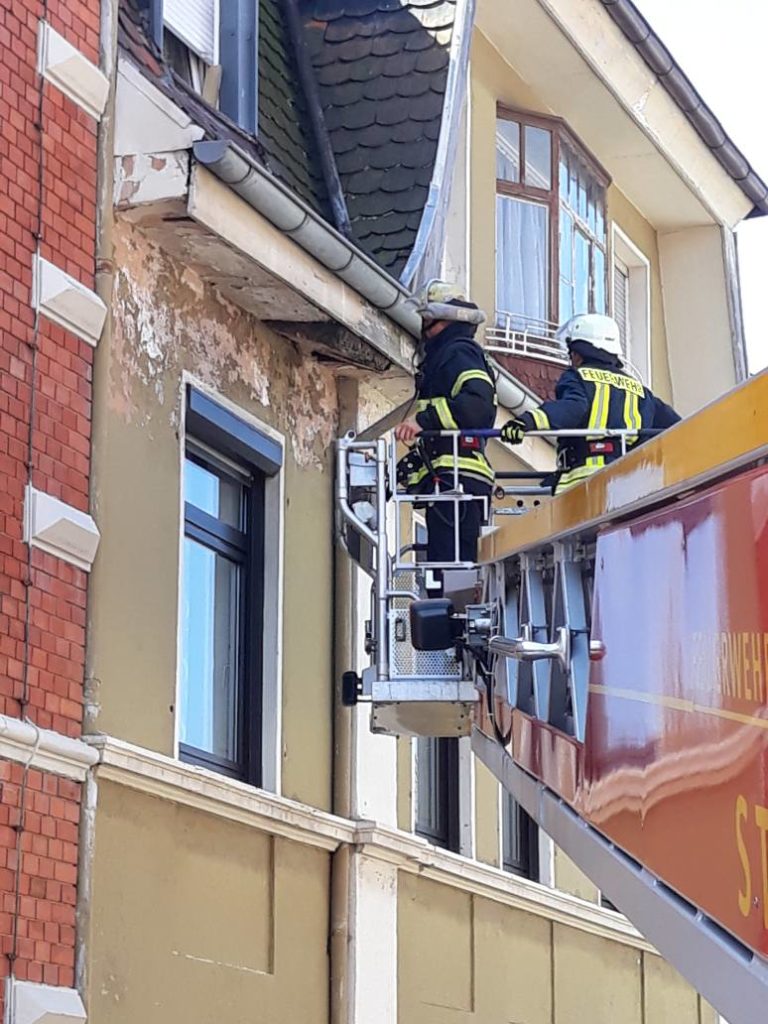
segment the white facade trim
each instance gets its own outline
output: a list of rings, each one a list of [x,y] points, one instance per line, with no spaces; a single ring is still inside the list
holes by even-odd
[[[98,752],[86,743],[49,730],[41,729],[26,721],[0,714],[0,760],[8,760],[78,781],[84,781],[89,768],[98,761]]]
[[[96,773],[99,781],[113,781],[144,793],[252,827],[264,832],[330,851],[334,851],[343,843],[355,843],[355,827],[352,822],[199,767],[180,762],[161,754],[107,736],[95,736],[88,739],[100,755]]]
[[[470,859],[476,856],[476,811],[475,788],[475,757],[472,751],[470,737],[460,737],[458,741],[459,752],[458,756],[459,816],[459,851],[461,855]]]
[[[418,837],[362,822],[356,828],[356,842],[370,857],[379,857],[408,871],[452,887],[547,919],[574,928],[651,953],[657,952],[623,916],[571,895],[519,877],[478,861],[473,861],[433,846]]]
[[[636,368],[647,385],[652,387],[651,306],[650,260],[615,221],[611,223],[610,294],[611,310],[615,299],[616,256],[627,267],[629,278],[628,326],[629,334],[627,349],[627,357],[631,365]]]
[[[369,860],[381,862],[473,894],[648,953],[657,952],[624,917],[587,901],[507,873],[496,868],[435,847],[416,835],[364,821],[352,821],[249,786],[199,767],[186,764],[108,736],[94,736],[89,741],[101,754],[96,773],[98,780],[109,780],[145,793],[253,827],[267,833],[330,851],[345,843],[352,845]]]
[[[52,263],[38,255],[33,258],[33,276],[32,305],[35,310],[95,347],[101,335],[107,311],[106,306],[98,295]]]
[[[97,121],[102,117],[109,91],[109,80],[100,69],[71,44],[47,22],[41,19],[39,23],[38,44],[38,71],[50,82]]]
[[[118,61],[116,95],[114,155],[119,157],[138,154],[165,153],[188,149],[204,136],[204,129],[193,123],[192,119],[150,82],[129,59],[122,57]]]
[[[24,526],[24,540],[32,546],[72,564],[89,573],[95,558],[100,540],[98,526],[90,515],[28,484],[25,493]]]
[[[6,1024],[86,1024],[87,1014],[82,1000],[76,989],[18,980],[10,976],[6,983]]]
[[[350,1021],[372,1024],[397,1024],[398,984],[398,951],[397,944],[398,902],[397,898],[398,876],[397,866],[369,856],[364,852],[355,852],[351,859],[350,919],[355,940],[352,955],[352,976],[350,980],[351,1008]]]

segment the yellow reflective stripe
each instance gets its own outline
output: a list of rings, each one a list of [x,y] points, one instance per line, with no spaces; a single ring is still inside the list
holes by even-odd
[[[595,394],[590,412],[590,418],[588,424],[588,429],[595,429],[603,432],[607,427],[610,407],[611,389],[609,384],[598,381],[595,385]],[[592,471],[602,468],[605,464],[605,459],[603,455],[595,455],[587,457],[585,465]]]
[[[530,411],[533,418],[536,429],[543,430],[549,430],[551,427],[550,421],[548,416],[541,407]]]
[[[562,474],[555,489],[555,493],[558,494],[572,487],[593,475],[601,466],[595,466],[585,465],[574,469]]]
[[[619,373],[591,368],[580,368],[578,372],[582,379],[597,384],[605,384],[634,394],[640,397],[644,396],[644,386],[634,378]]]
[[[489,463],[484,458],[464,457],[460,456],[456,463],[460,472],[483,477],[492,481],[494,477],[494,472]],[[454,460],[451,454],[439,456],[431,461],[435,470],[448,470],[453,471],[454,465]],[[416,472],[409,475],[407,484],[411,486],[419,483],[429,474],[429,467],[423,466]]]
[[[447,399],[442,397],[432,399],[432,404],[437,414],[443,429],[450,430],[457,430],[458,426],[451,412]]]
[[[455,398],[467,381],[474,379],[479,379],[485,381],[493,388],[493,383],[490,377],[485,371],[477,369],[474,369],[461,372],[458,376],[451,390],[451,398]]]
[[[638,397],[635,393],[627,391],[625,395],[624,408],[624,422],[627,429],[632,430],[640,430],[642,425],[639,408],[639,401]],[[626,439],[628,447],[636,443],[638,438],[634,437],[630,437]]]
[[[429,408],[434,408],[438,416],[442,429],[449,430],[457,430],[458,426],[451,413],[447,399],[443,397],[438,398],[424,399],[419,399],[416,404],[416,414],[425,411]]]

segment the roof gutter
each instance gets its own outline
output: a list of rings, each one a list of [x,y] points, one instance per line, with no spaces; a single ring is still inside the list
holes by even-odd
[[[195,142],[193,149],[195,159],[229,187],[259,213],[337,276],[414,337],[421,337],[421,318],[416,311],[416,301],[403,285],[396,281],[373,261],[328,224],[313,210],[264,168],[244,154],[229,140]],[[500,403],[515,414],[538,407],[539,399],[521,386],[499,366],[498,390]]]
[[[768,215],[768,186],[752,168],[746,158],[729,137],[718,119],[702,98],[689,79],[631,0],[600,0],[610,15],[655,75],[726,172],[754,205],[749,217]]]
[[[414,337],[420,337],[422,320],[416,310],[416,303],[409,291],[331,226],[281,182],[229,140],[195,142],[193,149],[195,160],[216,176],[253,208],[369,302]]]

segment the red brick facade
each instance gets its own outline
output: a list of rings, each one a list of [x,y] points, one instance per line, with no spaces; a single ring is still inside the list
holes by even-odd
[[[519,381],[539,398],[543,400],[554,398],[555,385],[566,368],[565,364],[557,364],[549,361],[526,356],[502,355],[494,352],[494,358]]]
[[[23,541],[24,496],[27,483],[83,511],[88,511],[93,347],[34,311],[32,303],[32,266],[36,252],[91,290],[94,286],[96,223],[97,125],[94,119],[37,72],[39,22],[44,19],[91,62],[98,63],[99,0],[0,0],[0,405],[0,712],[73,737],[79,736],[82,723],[87,574],[55,556],[29,549]],[[16,978],[70,986],[74,984],[75,916],[80,785],[56,776],[0,761],[0,975],[7,976],[12,964]]]

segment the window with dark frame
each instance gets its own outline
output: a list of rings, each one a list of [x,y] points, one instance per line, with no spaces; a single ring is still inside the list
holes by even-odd
[[[460,846],[459,796],[459,752],[458,739],[450,737],[418,737],[416,743],[416,832],[435,845],[457,852]]]
[[[507,871],[535,881],[539,880],[538,843],[538,829],[535,823],[509,793],[502,791],[502,845],[503,869]]]
[[[496,314],[511,314],[515,329],[561,322],[580,312],[606,312],[607,248],[605,197],[609,178],[562,121],[514,111],[498,106],[496,128]]]
[[[264,597],[265,489],[267,478],[276,474],[282,465],[282,451],[278,444],[209,398],[189,388],[187,408],[187,441],[184,466],[184,526],[179,707],[179,752],[181,759],[257,785],[261,782],[261,742]]]

